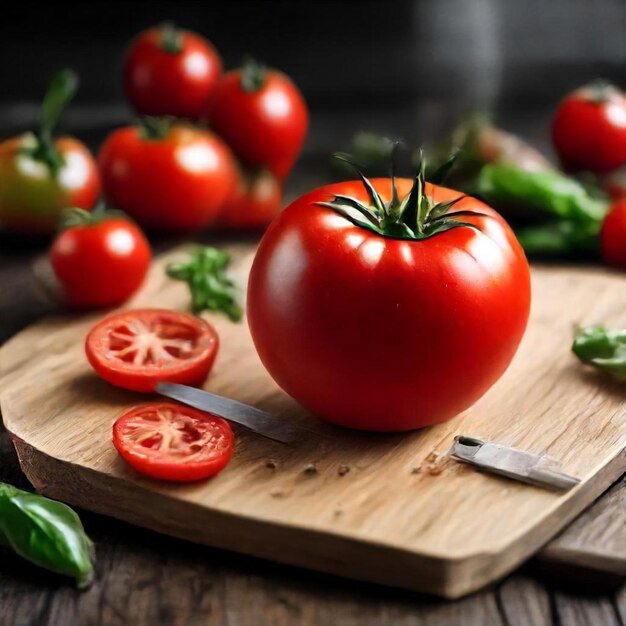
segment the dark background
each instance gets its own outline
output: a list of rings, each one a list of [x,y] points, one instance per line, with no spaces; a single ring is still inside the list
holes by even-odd
[[[121,91],[120,67],[125,45],[139,30],[167,19],[205,34],[219,50],[228,69],[238,65],[245,54],[251,54],[291,75],[311,105],[311,127],[303,163],[344,147],[355,130],[366,129],[415,142],[432,140],[450,126],[461,112],[477,108],[495,111],[501,124],[529,134],[544,147],[550,110],[564,93],[599,75],[626,85],[626,4],[621,0],[419,0],[307,2],[246,0],[155,2],[144,1],[38,2],[27,0],[4,5],[0,22],[0,86],[0,132],[5,135],[31,126],[36,116],[36,106],[51,73],[66,65],[79,71],[82,86],[64,125],[96,147],[107,129],[133,119]]]

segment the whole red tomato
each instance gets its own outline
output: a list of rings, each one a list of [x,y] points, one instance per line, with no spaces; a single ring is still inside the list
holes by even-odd
[[[215,223],[225,228],[247,229],[260,228],[266,227],[280,211],[282,203],[282,190],[281,185],[274,175],[266,170],[252,172],[240,172],[238,183],[224,205]]]
[[[69,205],[89,210],[95,205],[100,194],[100,181],[96,163],[88,149],[79,141],[69,137],[53,139],[53,132],[65,106],[76,94],[78,79],[73,72],[64,69],[53,77],[43,101],[40,117],[40,128],[34,132],[0,142],[0,225],[8,230],[28,234],[49,234],[55,231],[62,210]]]
[[[211,112],[212,126],[228,143],[240,159],[248,166],[268,168],[281,180],[285,178],[293,166],[301,150],[308,128],[308,111],[304,99],[290,78],[278,71],[267,69],[254,62],[249,62],[242,68],[226,73],[218,84]]]
[[[153,229],[186,230],[202,227],[214,220],[236,183],[237,167],[233,156],[228,147],[215,135],[208,131],[177,124],[171,125],[152,120],[150,127],[130,126],[116,130],[104,141],[99,157],[104,194],[109,203],[129,214],[142,225]]]
[[[554,146],[564,165],[571,170],[590,170],[596,172],[604,172],[618,167],[626,162],[626,97],[616,88],[604,82],[598,81],[571,93],[562,101],[555,113],[552,125],[552,137]]]
[[[125,93],[138,113],[146,115],[168,115],[197,119],[205,115],[221,73],[221,60],[215,49],[204,37],[189,31],[176,29],[170,23],[157,27],[153,27],[139,34],[130,45],[125,59],[123,72]]]
[[[139,289],[147,273],[151,259],[151,249],[141,230],[129,220],[99,211],[90,214],[79,209],[70,209],[65,215],[69,225],[55,238],[50,251],[50,261],[69,304],[78,307],[95,307],[114,306],[123,303]]]
[[[261,242],[250,273],[247,308],[250,330],[261,361],[278,384],[309,411],[328,421],[355,428],[382,431],[403,431],[437,423],[455,416],[479,399],[502,375],[514,355],[526,327],[530,302],[530,271],[522,249],[505,221],[494,211],[474,198],[464,197],[446,214],[446,204],[461,195],[447,188],[426,184],[424,199],[418,186],[406,179],[396,181],[402,201],[393,198],[390,179],[373,179],[371,193],[358,181],[323,186],[295,201],[272,222]]]
[[[601,230],[600,236],[602,256],[606,263],[626,270],[626,200],[622,199],[614,202],[604,220]]]

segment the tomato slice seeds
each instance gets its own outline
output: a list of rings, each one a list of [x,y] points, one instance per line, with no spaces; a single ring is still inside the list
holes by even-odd
[[[210,324],[189,314],[159,309],[140,309],[113,315],[99,322],[89,333],[86,340],[86,354],[91,365],[102,378],[115,385],[132,390],[147,392],[153,391],[158,382],[174,382],[193,385],[201,384],[206,378],[213,364],[219,344],[217,333]]]
[[[201,480],[215,475],[223,469],[231,458],[234,447],[234,436],[227,421],[219,417],[175,403],[158,402],[132,408],[117,419],[113,427],[113,444],[123,458],[140,473],[156,478],[181,482]]]

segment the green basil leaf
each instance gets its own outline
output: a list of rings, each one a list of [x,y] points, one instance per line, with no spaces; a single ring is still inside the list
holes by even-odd
[[[191,309],[194,314],[198,314],[205,310],[218,311],[228,316],[231,321],[240,321],[243,315],[243,310],[238,303],[238,290],[225,273],[230,260],[229,255],[215,248],[204,246],[193,249],[186,261],[171,263],[166,267],[166,275],[173,279],[186,282],[189,288],[191,297]]]
[[[93,544],[86,534],[78,515],[69,507],[59,502],[0,483],[0,533],[3,539],[17,554],[39,566],[58,573],[74,577],[79,588],[86,588],[93,580]]]
[[[616,329],[608,329],[601,325],[579,328],[576,333],[572,349],[575,354],[582,362],[593,366],[611,375],[620,380],[626,380],[626,330]]]

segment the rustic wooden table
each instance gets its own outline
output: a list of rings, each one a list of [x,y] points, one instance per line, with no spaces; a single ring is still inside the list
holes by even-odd
[[[589,569],[598,558],[604,565],[618,552],[625,556],[623,516],[626,490],[622,481],[583,515],[565,535],[555,542],[538,558],[496,586],[459,601],[448,602],[299,570],[176,540],[87,512],[82,515],[87,530],[97,545],[97,577],[94,586],[84,593],[76,592],[65,580],[33,567],[0,548],[0,626],[19,624],[83,625],[88,624],[158,624],[273,625],[283,624],[322,625],[426,624],[587,625],[623,625],[626,621],[626,592],[619,584],[619,577]],[[37,298],[31,273],[31,263],[46,247],[6,237],[0,237],[0,342],[47,312],[48,306]],[[0,433],[0,480],[28,488],[6,433]]]

